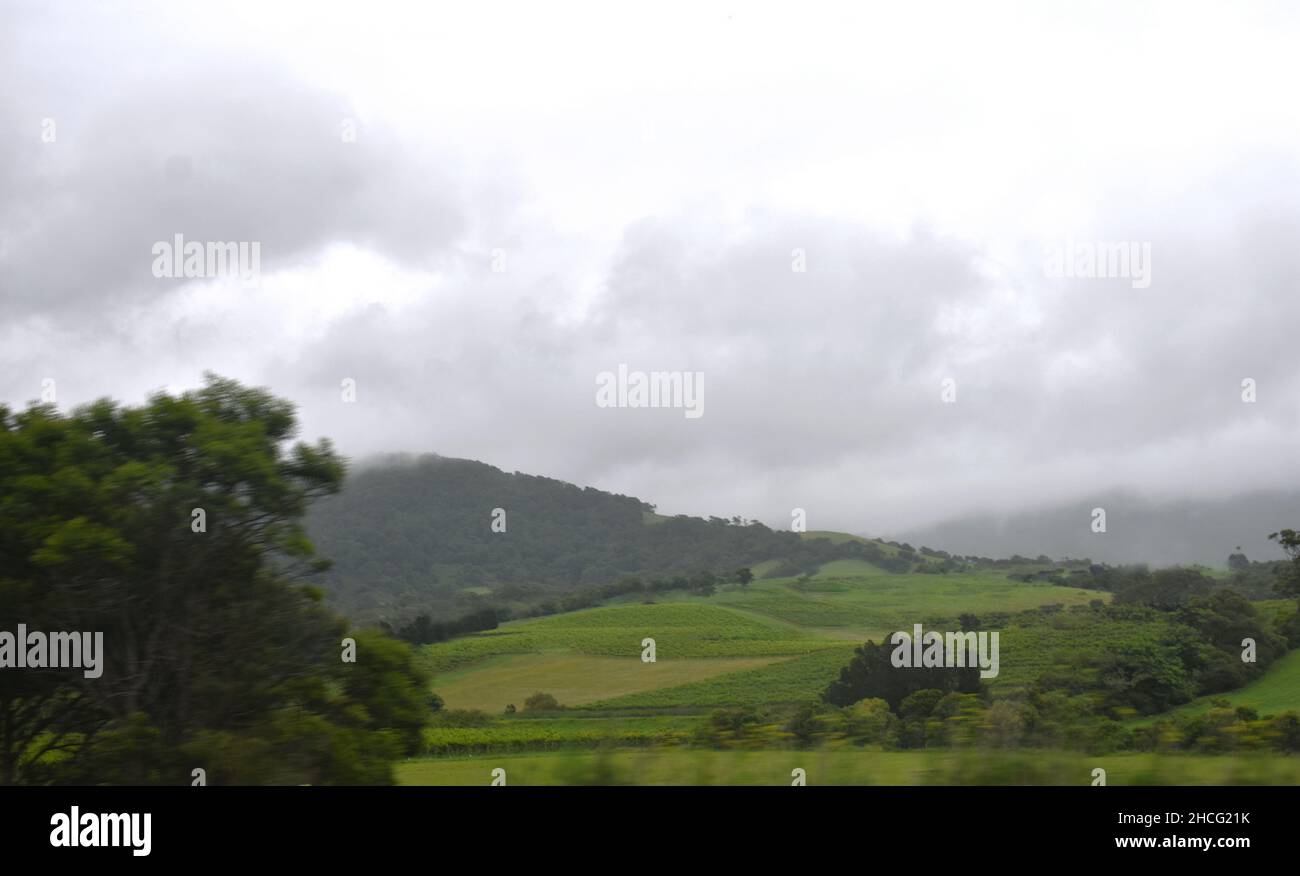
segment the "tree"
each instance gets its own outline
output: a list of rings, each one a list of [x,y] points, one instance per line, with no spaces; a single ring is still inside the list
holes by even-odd
[[[1106,698],[1105,706],[1111,709],[1132,708],[1143,714],[1154,714],[1190,700],[1198,691],[1188,668],[1180,657],[1178,644],[1159,642],[1143,641],[1122,644],[1088,661],[1096,668],[1098,683]]]
[[[705,570],[696,574],[691,580],[691,589],[700,595],[708,597],[714,595],[716,587],[717,579],[713,572]]]
[[[1114,602],[1122,604],[1142,604],[1164,611],[1172,611],[1185,604],[1194,597],[1207,595],[1215,589],[1216,581],[1194,569],[1174,567],[1135,576],[1115,589]]]
[[[1277,576],[1276,591],[1285,597],[1300,596],[1300,533],[1290,529],[1284,529],[1268,536],[1270,540],[1277,541],[1287,555],[1289,562],[1278,569]]]
[[[1300,752],[1300,714],[1293,710],[1278,716],[1273,720],[1276,734],[1276,744],[1279,749],[1288,753]]]
[[[896,713],[905,698],[917,691],[932,690],[940,692],[983,693],[978,666],[956,667],[895,667],[890,659],[894,648],[887,643],[868,642],[856,649],[853,659],[841,671],[840,677],[829,686],[823,697],[826,702],[840,706],[847,706],[866,698],[878,698],[884,700]]]
[[[783,728],[787,732],[791,734],[799,747],[806,747],[811,746],[821,728],[814,707],[810,704],[803,704],[797,708]]]
[[[328,442],[289,445],[297,428],[292,405],[267,393],[210,375],[201,389],[176,396],[159,393],[135,409],[105,399],[62,415],[50,404],[15,414],[0,406],[0,617],[21,619],[30,630],[103,632],[102,675],[91,679],[78,671],[0,672],[0,783],[188,783],[194,766],[203,766],[211,783],[389,783],[392,760],[414,750],[427,712],[426,681],[406,647],[375,632],[349,632],[345,621],[324,607],[322,591],[305,585],[307,576],[323,569],[301,523],[309,503],[339,490],[345,467]],[[354,641],[354,662],[341,660],[345,637]]]
[[[869,698],[857,702],[845,708],[846,734],[851,738],[859,740],[860,744],[871,743],[882,743],[887,742],[890,730],[895,726],[896,720],[887,703],[883,699]]]
[[[736,571],[735,576],[741,586],[747,588],[754,578],[752,571],[749,567],[742,567]]]
[[[1285,637],[1275,632],[1272,623],[1256,609],[1255,604],[1239,593],[1225,588],[1216,591],[1208,597],[1196,597],[1178,612],[1178,619],[1198,633],[1195,637],[1190,637],[1183,649],[1182,662],[1198,671],[1200,694],[1215,693],[1240,687],[1259,675],[1289,648]],[[1257,649],[1255,661],[1248,664],[1241,659],[1241,642],[1248,638],[1254,640]]]
[[[537,692],[527,698],[524,704],[524,710],[529,712],[546,711],[552,711],[561,708],[560,704],[554,696],[550,694],[542,692]]]

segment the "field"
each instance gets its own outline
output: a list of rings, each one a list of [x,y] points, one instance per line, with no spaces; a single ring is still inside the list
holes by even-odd
[[[646,665],[637,657],[604,657],[557,652],[551,653],[503,655],[441,676],[437,690],[449,708],[470,709],[500,712],[509,704],[522,705],[528,696],[539,691],[550,693],[566,706],[583,705],[613,696],[689,684],[716,676],[738,673],[767,665],[781,658],[771,657],[737,658],[702,658],[686,660],[666,660]]]
[[[588,713],[559,717],[520,717],[483,726],[456,727],[438,726],[426,728],[425,737],[428,753],[441,755],[489,752],[531,751],[616,746],[643,746],[687,741],[698,722],[698,718],[690,715],[627,716]]]
[[[1300,759],[1274,755],[1241,756],[1117,754],[1097,757],[1065,752],[976,752],[942,751],[892,752],[831,750],[809,751],[717,751],[678,749],[641,751],[579,752],[519,755],[493,754],[485,756],[412,760],[398,766],[398,780],[401,784],[468,786],[490,784],[492,769],[505,769],[507,785],[604,784],[664,785],[790,785],[794,769],[804,769],[807,785],[1091,785],[1094,768],[1105,768],[1107,785],[1300,785]]]
[[[699,603],[728,608],[782,622],[812,635],[856,641],[881,638],[915,623],[938,626],[955,623],[962,613],[1010,613],[1052,604],[1081,605],[1106,597],[1101,592],[1041,583],[1012,582],[1003,573],[966,573],[943,575],[891,574],[860,560],[839,560],[827,564],[807,582],[792,578],[757,580],[747,588],[730,587],[709,598],[673,592],[659,599],[663,603]]]
[[[1086,658],[1166,636],[1165,620],[1118,620],[1094,609],[1109,593],[1010,579],[1003,571],[893,574],[857,559],[827,563],[812,575],[725,585],[710,597],[681,591],[620,597],[594,609],[506,623],[501,628],[425,647],[421,655],[434,674],[432,687],[453,713],[425,730],[425,757],[405,763],[399,774],[403,783],[482,784],[491,768],[508,763],[512,783],[783,784],[794,766],[803,765],[820,784],[1031,783],[1072,784],[1105,759],[1112,784],[1300,782],[1300,761],[1202,756],[1121,754],[1098,757],[1052,752],[873,751],[834,744],[803,753],[778,744],[724,752],[695,743],[718,708],[771,708],[817,702],[865,639],[882,641],[899,628],[953,629],[963,613],[993,620],[1001,632],[1000,675],[989,684],[995,698],[1016,693],[1048,670],[1070,670]],[[1300,652],[1290,655],[1261,680],[1227,698],[1266,711],[1300,706]],[[524,702],[535,693],[551,694],[561,706],[559,710],[527,711]],[[647,639],[654,639],[655,662],[642,661]],[[1199,700],[1185,709],[1209,708]]]

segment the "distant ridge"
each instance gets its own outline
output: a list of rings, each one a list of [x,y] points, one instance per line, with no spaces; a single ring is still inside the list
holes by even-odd
[[[912,544],[939,546],[953,552],[997,556],[1046,554],[1054,558],[1067,556],[1111,563],[1147,562],[1152,565],[1199,564],[1221,568],[1239,545],[1251,560],[1282,560],[1283,554],[1266,536],[1283,528],[1300,528],[1300,492],[1254,492],[1227,499],[1184,500],[1161,502],[1122,492],[1103,494],[1093,499],[1008,515],[973,515],[902,533],[899,538]],[[1098,507],[1106,509],[1106,533],[1094,533],[1090,527],[1092,509]]]

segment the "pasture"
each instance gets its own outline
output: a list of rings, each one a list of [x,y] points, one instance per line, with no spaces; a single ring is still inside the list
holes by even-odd
[[[1017,695],[1045,672],[1077,672],[1082,660],[1167,637],[1166,619],[1118,619],[1096,609],[1109,593],[1012,579],[1002,571],[892,574],[858,559],[823,564],[814,574],[727,584],[708,596],[685,591],[624,595],[592,609],[504,623],[500,628],[425,647],[421,656],[434,675],[432,687],[444,700],[448,714],[425,730],[425,756],[401,765],[398,779],[411,784],[486,784],[492,767],[507,767],[510,784],[787,784],[794,767],[808,769],[809,784],[1088,784],[1092,767],[1105,766],[1110,784],[1300,783],[1300,761],[1276,757],[1122,753],[1104,756],[1042,751],[872,751],[837,740],[805,752],[764,742],[745,750],[716,750],[700,739],[716,709],[777,709],[817,703],[865,639],[881,640],[916,623],[933,630],[956,630],[959,616],[970,613],[1001,634],[1000,675],[988,683],[994,699]],[[1300,705],[1299,651],[1282,660],[1265,678],[1225,698],[1266,712]],[[525,712],[524,701],[538,691],[556,697],[560,710]],[[645,639],[655,639],[655,662],[642,661]],[[1209,709],[1208,699],[1183,708]]]

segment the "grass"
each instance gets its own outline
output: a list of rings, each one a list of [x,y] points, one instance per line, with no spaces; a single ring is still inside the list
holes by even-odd
[[[681,590],[655,595],[652,604],[633,594],[584,611],[508,623],[494,630],[423,648],[422,658],[435,674],[433,686],[450,709],[478,709],[495,716],[476,726],[432,726],[425,731],[426,751],[436,757],[402,764],[398,777],[413,784],[487,784],[492,767],[506,766],[510,784],[588,783],[689,784],[786,784],[795,765],[808,770],[810,784],[1089,784],[1094,766],[1107,768],[1109,784],[1209,784],[1300,783],[1300,759],[1128,753],[1103,757],[1043,751],[965,751],[883,752],[844,747],[839,741],[817,751],[712,751],[688,745],[711,711],[724,707],[753,707],[817,701],[851,658],[854,646],[920,623],[931,630],[953,630],[960,614],[971,613],[1000,633],[1000,676],[990,684],[994,697],[1015,696],[1045,672],[1058,668],[1074,672],[1082,661],[1132,645],[1167,638],[1167,621],[1109,619],[1083,607],[1110,594],[1091,590],[1009,580],[1005,570],[938,574],[891,574],[858,559],[827,563],[809,578],[756,579],[747,588],[730,583],[708,597]],[[1300,707],[1300,656],[1300,651],[1281,660],[1263,679],[1225,698],[1265,713]],[[502,709],[540,691],[554,695],[568,709],[541,715],[502,716]],[[641,662],[642,640],[655,639],[657,662]],[[1187,711],[1209,708],[1209,698],[1183,707]]]
[[[425,647],[422,657],[435,675],[434,688],[450,708],[471,708],[496,713],[538,691],[552,693],[563,705],[611,709],[700,709],[816,700],[851,657],[852,648],[871,637],[880,642],[893,631],[920,623],[936,629],[955,623],[959,613],[1013,612],[1050,604],[1077,605],[1102,597],[1100,593],[1042,583],[1016,583],[997,573],[895,575],[855,559],[827,563],[811,579],[757,579],[749,587],[729,586],[710,597],[675,591],[658,596],[652,605],[628,598],[585,611],[506,623],[498,629]],[[1094,630],[1007,631],[1001,663],[1013,682],[1036,671],[1059,650],[1062,639],[1081,649],[1098,644]],[[640,661],[644,638],[656,639],[657,663]]]
[[[807,540],[825,539],[835,544],[850,542],[866,543],[870,540],[864,537],[841,532],[818,530],[814,531],[807,531],[800,533],[800,539]],[[898,549],[889,545],[881,544],[882,549],[895,554]]]
[[[765,669],[779,661],[829,651],[845,653],[844,643],[818,636],[793,624],[751,612],[708,604],[670,602],[648,605],[626,603],[507,624],[499,629],[424,647],[421,658],[434,675],[433,688],[449,707],[499,712],[510,702],[522,707],[524,699],[538,691],[553,694],[566,707],[608,701],[660,690],[686,690],[689,701],[730,702],[738,698],[735,684],[746,685],[753,677],[747,674]],[[742,692],[746,697],[787,696],[786,689],[801,682],[787,670],[759,678],[771,684]],[[641,658],[645,638],[655,639],[656,662],[644,663]]]
[[[470,663],[499,655],[559,651],[591,656],[640,657],[645,637],[655,639],[658,659],[783,656],[803,654],[829,646],[814,634],[778,620],[729,610],[720,606],[668,602],[648,605],[626,603],[501,625],[498,629],[425,647],[425,659],[435,673],[445,673]]]
[[[495,753],[482,756],[410,760],[397,766],[397,778],[400,784],[467,786],[490,784],[492,769],[505,768],[507,785],[616,784],[659,785],[790,785],[794,769],[805,770],[807,785],[1034,785],[1091,786],[1093,769],[1105,768],[1107,785],[1195,785],[1300,784],[1300,758],[1271,755],[1241,756],[1119,754],[1100,756],[1048,751],[1003,752],[982,750],[887,752],[854,749],[739,751],[719,751],[679,748],[667,750],[593,752],[515,755]]]
[[[773,657],[680,659],[643,663],[639,657],[605,657],[566,653],[502,655],[440,676],[434,688],[449,708],[482,710],[498,714],[510,703],[522,708],[526,697],[540,691],[552,694],[562,705],[571,706],[662,688],[669,688],[765,666],[781,658]]]
[[[882,575],[887,573],[868,561],[853,559],[843,559],[829,562],[822,565],[814,576],[819,579],[826,578],[839,578]]]
[[[679,743],[688,739],[700,721],[700,717],[691,715],[611,716],[589,715],[498,718],[482,726],[464,727],[433,725],[424,730],[425,752],[434,755],[589,748],[600,746],[638,746]]]
[[[816,700],[852,657],[852,645],[830,649],[756,669],[724,675],[688,684],[645,691],[597,703],[596,707],[614,709],[645,708],[703,708],[733,706],[758,706],[770,704]]]
[[[731,588],[711,598],[717,605],[742,609],[822,633],[839,628],[861,639],[880,637],[915,624],[936,625],[955,623],[961,613],[1017,612],[1050,604],[1082,605],[1107,596],[1096,591],[1039,583],[1015,582],[998,573],[966,573],[939,575],[886,573],[862,561],[846,560],[828,563],[805,585],[794,579],[769,579],[755,582],[747,589]]]

